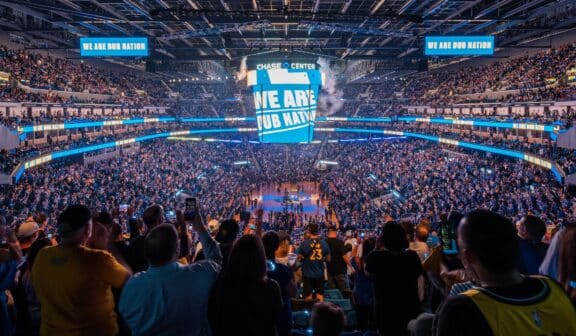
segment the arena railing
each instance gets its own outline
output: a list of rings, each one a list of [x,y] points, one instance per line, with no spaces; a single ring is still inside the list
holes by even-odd
[[[315,128],[319,132],[342,132],[372,134],[380,134],[421,139],[454,146],[520,159],[529,163],[534,164],[546,169],[551,170],[556,179],[562,184],[566,176],[563,170],[554,162],[545,158],[529,153],[522,152],[490,146],[418,133],[378,129],[336,128]],[[19,164],[15,170],[11,174],[14,178],[14,182],[17,182],[23,174],[25,170],[47,163],[60,158],[96,151],[108,148],[120,147],[126,145],[156,139],[199,134],[222,133],[255,132],[257,128],[227,128],[223,129],[200,129],[157,133],[99,144],[81,147],[73,149],[57,151],[39,156],[23,162]]]
[[[16,130],[21,133],[25,133],[62,130],[92,127],[109,127],[123,125],[132,125],[149,123],[168,122],[194,123],[211,122],[228,122],[251,121],[255,121],[255,118],[247,117],[233,117],[186,118],[180,118],[159,116],[161,117],[151,117],[120,119],[110,119],[90,121],[76,121],[60,123],[19,126]]]
[[[21,102],[17,103],[11,102],[0,102],[0,114],[7,117],[18,118],[33,118],[40,117],[44,115],[58,117],[62,117],[67,116],[79,118],[108,117],[122,117],[138,115],[139,116],[153,116],[164,115],[169,108],[165,106],[140,105],[105,104],[101,103],[69,103],[71,104],[55,103]]]
[[[425,123],[432,123],[452,125],[459,125],[481,127],[488,127],[510,129],[527,130],[549,132],[555,132],[560,130],[561,125],[519,122],[509,122],[491,121],[483,119],[471,119],[416,117],[339,117],[317,116],[316,122],[355,122],[378,123],[390,123],[395,121]],[[21,133],[25,133],[62,130],[92,127],[107,127],[123,125],[132,125],[148,123],[167,122],[193,123],[212,122],[254,122],[257,118],[251,117],[176,117],[160,116],[162,117],[152,117],[121,119],[113,119],[90,121],[67,122],[61,123],[20,126],[16,129]]]
[[[403,105],[408,114],[417,115],[454,115],[464,117],[479,117],[486,116],[509,117],[519,117],[524,118],[526,114],[533,117],[545,117],[547,112],[555,113],[561,117],[568,112],[569,109],[576,110],[576,101],[536,101],[532,102],[512,103],[499,102],[485,103],[474,103],[446,104],[435,106],[424,104]]]

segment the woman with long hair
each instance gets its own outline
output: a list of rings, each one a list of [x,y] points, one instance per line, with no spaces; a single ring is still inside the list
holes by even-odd
[[[354,288],[353,292],[357,317],[357,321],[358,329],[363,330],[369,330],[374,327],[373,304],[374,298],[371,279],[364,272],[364,264],[368,255],[374,250],[376,243],[376,238],[370,237],[362,242],[362,251],[360,256],[357,255],[358,250],[358,246],[354,246],[352,253],[355,257],[351,259],[351,265],[354,270]]]
[[[392,335],[396,336],[407,335],[407,323],[418,315],[420,311],[420,303],[418,287],[419,278],[425,274],[418,256],[414,251],[408,250],[409,243],[403,228],[395,222],[391,221],[383,225],[381,235],[377,243],[377,249],[370,253],[365,262],[365,272],[372,280],[374,292],[374,315],[377,328],[380,335]]]
[[[281,291],[279,285],[273,280],[267,278],[266,256],[261,239],[254,235],[245,235],[236,241],[230,252],[228,263],[214,289],[209,306],[209,318],[212,330],[214,336],[242,335],[267,336],[276,336],[276,318],[282,307]]]

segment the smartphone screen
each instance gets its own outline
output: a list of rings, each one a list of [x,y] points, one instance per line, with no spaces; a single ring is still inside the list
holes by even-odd
[[[120,204],[119,207],[119,211],[124,212],[126,212],[128,209],[128,204]]]
[[[186,198],[185,203],[185,212],[184,214],[185,220],[193,220],[196,214],[197,210],[197,203],[196,198],[190,197],[191,198]]]

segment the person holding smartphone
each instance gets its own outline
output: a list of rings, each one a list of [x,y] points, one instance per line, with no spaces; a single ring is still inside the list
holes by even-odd
[[[130,223],[131,231],[130,243],[127,257],[127,261],[134,273],[136,273],[147,270],[149,265],[145,255],[144,247],[145,239],[145,235],[141,234],[136,230],[131,228],[136,227],[136,219],[131,220],[134,223]],[[154,204],[145,209],[142,216],[142,219],[147,230],[150,231],[155,227],[164,223],[165,216],[163,206],[156,204]]]
[[[207,310],[210,293],[221,269],[222,255],[215,240],[211,236],[203,223],[198,211],[191,213],[191,209],[187,207],[184,217],[186,223],[190,223],[203,245],[205,260],[182,266],[178,261],[180,254],[180,244],[177,230],[173,225],[161,224],[153,228],[145,238],[144,251],[146,258],[150,262],[150,267],[128,281],[122,292],[119,304],[119,311],[134,335],[155,335],[164,333],[194,335],[210,335],[210,329],[207,317]]]

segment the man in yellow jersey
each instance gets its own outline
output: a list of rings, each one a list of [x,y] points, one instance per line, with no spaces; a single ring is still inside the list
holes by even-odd
[[[478,336],[563,336],[576,335],[576,311],[560,286],[549,278],[523,276],[517,269],[519,254],[519,239],[515,228],[511,221],[500,215],[487,210],[475,210],[463,218],[458,229],[458,242],[461,258],[467,270],[474,275],[480,285],[463,293],[447,299],[440,309],[434,322],[434,335],[450,336],[455,335]]]
[[[38,253],[32,271],[32,282],[41,304],[41,336],[55,335],[64,336],[87,335],[112,336],[117,334],[118,329],[114,307],[114,300],[111,289],[122,287],[130,276],[130,271],[111,254],[103,250],[91,249],[83,246],[92,234],[91,214],[89,209],[81,205],[73,205],[66,208],[58,217],[58,232],[62,242],[57,246],[44,248]],[[106,241],[107,236],[101,238]]]

